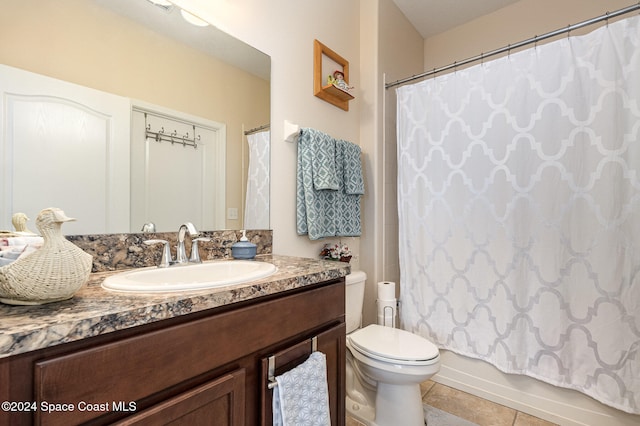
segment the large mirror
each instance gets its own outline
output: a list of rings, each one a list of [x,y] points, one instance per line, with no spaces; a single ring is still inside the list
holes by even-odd
[[[147,0],[21,0],[3,2],[0,18],[0,64],[124,99],[130,103],[131,132],[153,126],[150,131],[156,135],[162,128],[168,135],[176,129],[178,138],[194,139],[201,136],[200,127],[191,132],[191,119],[203,124],[205,131],[212,130],[223,144],[217,153],[223,157],[201,166],[213,176],[222,173],[224,187],[218,191],[211,208],[217,211],[216,228],[241,229],[245,227],[246,206],[251,204],[246,198],[251,185],[251,139],[254,133],[267,133],[270,120],[270,57],[211,26],[199,26],[186,22],[177,6],[163,6]],[[130,158],[120,160],[107,156],[106,166],[117,179],[126,177],[129,192],[124,198],[121,191],[99,199],[91,199],[93,180],[87,177],[93,172],[99,176],[102,172],[82,167],[84,151],[75,147],[65,148],[53,147],[45,160],[35,161],[36,149],[19,154],[15,140],[5,144],[0,155],[3,165],[3,209],[0,216],[0,229],[11,229],[11,213],[22,210],[17,206],[18,200],[45,195],[33,195],[34,182],[51,198],[42,202],[42,207],[66,207],[56,204],[56,191],[73,191],[84,205],[112,211],[114,215],[127,216],[126,225],[101,225],[87,230],[87,219],[72,210],[66,213],[78,218],[78,222],[65,225],[65,234],[75,234],[125,232],[139,232],[145,221],[159,222],[156,231],[175,231],[183,221],[194,221],[198,214],[183,210],[175,217],[164,217],[156,220],[154,214],[136,215],[128,210],[151,202],[136,195],[135,180],[141,181],[148,172],[140,172],[135,155],[147,162],[154,137],[142,140],[149,145],[136,147],[130,142]],[[200,215],[210,213],[199,204],[202,194],[193,190],[192,179],[174,171],[176,163],[194,164],[193,160],[177,158],[183,153],[199,152],[208,156],[214,150],[207,148],[207,154],[178,144],[175,150],[163,154],[167,163],[155,163],[157,186],[151,191],[155,201],[154,213],[169,211],[168,206],[189,206],[193,199]],[[70,174],[73,183],[52,188],[45,187],[51,175]],[[168,129],[157,117],[185,120]],[[168,187],[184,197],[164,196]],[[35,230],[35,212],[25,212],[31,217],[30,228]],[[2,138],[13,131],[5,125]],[[31,190],[23,190],[20,183],[29,183]],[[66,163],[56,164],[57,157],[65,157]],[[268,228],[268,207],[266,227],[263,217],[260,228]],[[84,216],[101,215],[100,210]],[[200,229],[212,229],[206,223]]]

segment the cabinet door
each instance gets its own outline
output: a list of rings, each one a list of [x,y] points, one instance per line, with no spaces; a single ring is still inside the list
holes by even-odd
[[[244,425],[245,397],[245,369],[240,369],[185,392],[114,424],[117,425],[134,425],[138,426],[149,425],[181,425],[240,426]]]
[[[326,355],[330,413],[331,417],[331,424],[341,426],[345,425],[345,416],[340,413],[345,413],[345,373],[346,327],[343,323],[317,335],[317,350]],[[309,338],[281,350],[273,355],[275,359],[275,376],[278,376],[304,362],[312,352],[311,339]],[[273,391],[268,388],[269,381],[268,376],[269,356],[261,360],[261,376],[262,390],[261,394],[262,426],[269,426],[273,425],[272,400]]]

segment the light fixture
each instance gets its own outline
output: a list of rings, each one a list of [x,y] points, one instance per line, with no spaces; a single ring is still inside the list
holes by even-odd
[[[184,10],[180,10],[181,14],[184,19],[188,22],[194,25],[204,27],[209,25],[207,22],[196,16]]]
[[[148,1],[154,5],[166,11],[170,11],[173,7],[173,5],[170,1],[166,0],[146,0]]]

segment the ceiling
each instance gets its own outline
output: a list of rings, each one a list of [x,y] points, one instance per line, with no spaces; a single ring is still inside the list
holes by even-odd
[[[521,0],[393,0],[407,18],[421,35],[424,39],[470,21],[483,15],[487,14],[514,3]]]

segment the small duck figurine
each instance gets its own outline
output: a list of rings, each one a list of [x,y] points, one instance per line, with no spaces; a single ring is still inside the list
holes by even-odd
[[[12,215],[12,223],[14,227],[16,232],[35,235],[32,231],[28,229],[26,224],[29,219],[25,213],[19,212]]]
[[[47,208],[40,212],[36,220],[36,225],[45,241],[40,249],[9,264],[0,268],[0,302],[15,305],[37,305],[69,299],[87,282],[92,269],[92,256],[83,251],[65,238],[61,231],[62,223],[75,220],[66,216],[64,212],[57,208]]]

